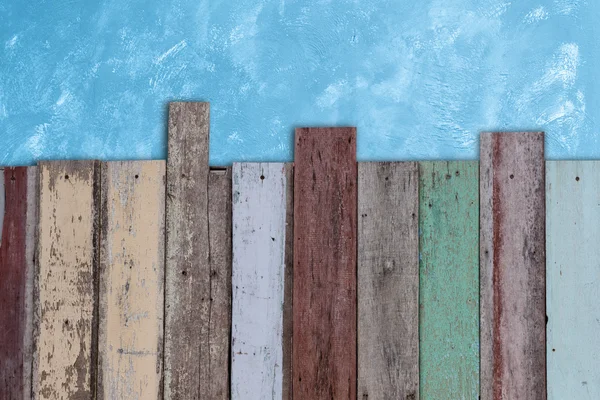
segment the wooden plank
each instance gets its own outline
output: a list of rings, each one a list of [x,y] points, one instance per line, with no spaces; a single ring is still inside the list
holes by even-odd
[[[600,398],[600,371],[597,366],[600,355],[600,341],[598,337],[600,310],[597,303],[600,296],[600,264],[600,248],[598,244],[600,233],[600,161],[547,161],[546,166],[546,210],[547,292],[546,301],[548,318],[547,329],[547,359],[548,399],[575,399],[588,400]]]
[[[283,355],[283,318],[286,228],[286,171],[284,163],[233,163],[233,210],[232,321],[232,342],[231,391],[232,399],[282,399]]]
[[[33,314],[33,280],[37,218],[37,167],[0,168],[0,314],[0,399],[31,399],[32,334]]]
[[[295,400],[310,399],[356,399],[356,359],[356,316],[357,187],[356,128],[301,128],[296,130],[294,188],[294,279],[293,302],[294,325],[293,348],[293,396]]]
[[[38,273],[35,277],[34,290],[35,308],[34,323],[37,331],[34,337],[33,396],[40,399],[92,399],[94,394],[97,359],[95,329],[97,322],[94,305],[97,295],[97,240],[96,229],[98,222],[99,190],[98,179],[99,169],[95,161],[62,161],[39,163],[40,176],[39,243],[38,247],[39,257]]]
[[[210,361],[211,356],[210,303],[211,274],[209,262],[208,199],[208,175],[209,103],[171,103],[169,107],[169,130],[167,172],[166,237],[165,336],[165,399],[209,398],[211,370]]]
[[[292,370],[293,348],[293,308],[292,304],[293,300],[293,242],[294,238],[293,231],[293,218],[294,204],[293,199],[294,193],[293,186],[294,170],[293,163],[285,163],[286,189],[286,220],[284,260],[285,264],[284,281],[283,327],[282,338],[282,400],[292,400],[293,392],[293,375]]]
[[[165,161],[127,161],[102,163],[102,214],[100,260],[99,321],[99,358],[98,399],[162,399],[161,387],[163,350],[164,268]]]
[[[447,162],[419,162],[420,175],[419,182],[420,280],[420,386],[422,399],[479,399],[479,195],[479,166],[477,161],[459,161]]]
[[[364,399],[418,399],[419,389],[419,311],[418,306],[419,290],[418,229],[418,164],[413,162],[358,163],[358,397]]]
[[[545,262],[545,191],[544,136],[541,132],[515,132],[509,133],[485,133],[481,134],[480,171],[480,244],[481,396],[483,400],[513,398],[526,399],[546,399],[546,351]]]
[[[217,400],[222,399],[229,399],[230,388],[229,369],[231,322],[231,290],[232,280],[231,275],[232,253],[232,208],[231,195],[232,191],[231,168],[221,170],[209,171],[209,193],[208,216],[209,230],[211,283],[210,294],[209,327],[210,331],[209,342],[210,346],[209,361],[210,368],[207,389],[209,394],[206,398]]]

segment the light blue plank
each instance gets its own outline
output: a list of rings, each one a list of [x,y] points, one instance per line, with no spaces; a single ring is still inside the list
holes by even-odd
[[[546,165],[547,211],[547,313],[548,317],[547,332],[547,368],[548,398],[557,400],[570,399],[600,399],[600,217],[600,161],[548,161]]]

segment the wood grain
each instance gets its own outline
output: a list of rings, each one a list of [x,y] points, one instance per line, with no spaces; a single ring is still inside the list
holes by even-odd
[[[210,395],[211,368],[210,364],[211,354],[210,306],[211,274],[209,262],[210,254],[208,215],[208,177],[209,103],[171,103],[169,107],[169,128],[167,174],[166,232],[165,341],[165,399],[183,399],[206,398]]]
[[[232,399],[282,399],[283,357],[283,321],[286,227],[286,169],[284,163],[233,163],[233,216],[232,315],[232,364],[231,368],[232,390]]]
[[[292,400],[293,392],[293,374],[292,370],[293,348],[293,247],[294,237],[293,230],[294,200],[293,202],[294,192],[294,168],[292,163],[285,163],[286,189],[286,220],[284,260],[285,264],[284,283],[283,325],[282,340],[282,400]]]
[[[8,400],[31,399],[32,336],[33,312],[33,281],[38,204],[37,171],[36,167],[0,168],[0,300],[0,398]]]
[[[420,365],[421,399],[468,399],[477,400],[479,396],[479,198],[479,163],[475,161],[459,161],[447,162],[419,162],[420,175],[419,180],[420,282]]]
[[[356,311],[357,191],[356,128],[301,128],[296,130],[294,188],[294,279],[293,302],[294,325],[293,344],[293,396],[295,400],[342,399],[356,399],[356,343]]]
[[[94,397],[97,357],[94,328],[98,322],[94,311],[97,294],[97,236],[99,196],[98,174],[99,169],[95,161],[61,161],[57,162],[44,162],[39,164],[40,194],[39,227],[39,265],[34,287],[35,311],[34,322],[36,333],[34,337],[33,396],[37,399],[90,399]]]
[[[122,399],[141,400],[162,399],[161,387],[163,359],[164,259],[165,165],[164,161],[126,161],[102,163],[102,215],[100,259],[99,324],[99,366],[98,399]]]
[[[417,163],[411,162],[358,163],[358,397],[364,399],[419,399],[419,311],[418,307],[419,287],[418,234],[418,194],[419,184]]]
[[[208,394],[206,398],[217,400],[222,399],[229,399],[230,388],[229,369],[231,322],[231,289],[232,281],[231,276],[232,254],[232,180],[231,167],[221,170],[209,171],[209,203],[208,207],[210,255],[210,265],[211,277],[210,281],[209,340],[210,349],[209,354],[209,380],[205,386]]]
[[[598,367],[600,356],[600,341],[597,336],[600,325],[600,309],[597,302],[600,297],[600,247],[598,243],[600,236],[600,161],[546,161],[546,210],[547,292],[546,301],[548,318],[547,329],[547,361],[548,399],[571,399],[591,400],[600,398],[600,371]]]
[[[529,400],[546,398],[546,346],[545,259],[545,190],[544,135],[540,132],[513,132],[509,133],[485,133],[481,134],[480,171],[480,244],[481,396],[483,400],[515,398]]]

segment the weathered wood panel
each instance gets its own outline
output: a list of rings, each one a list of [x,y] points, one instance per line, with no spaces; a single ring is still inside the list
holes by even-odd
[[[420,270],[420,377],[421,399],[479,399],[479,394],[479,171],[478,161],[464,161],[444,162],[419,162],[420,176],[419,192]]]
[[[294,325],[293,342],[293,396],[295,400],[340,399],[355,399],[357,371],[356,360],[356,327],[357,311],[356,307],[357,197],[356,128],[301,128],[296,130],[294,188],[294,279],[293,302]]]
[[[141,400],[162,399],[161,387],[163,354],[164,262],[165,161],[127,161],[102,163],[102,216],[100,254],[99,327],[99,358],[98,399],[122,399]]]
[[[33,280],[37,219],[37,167],[0,168],[0,341],[0,398],[8,400],[27,399],[31,398],[32,336],[33,310]]]
[[[285,246],[284,299],[283,310],[282,355],[282,400],[292,400],[293,391],[292,384],[293,377],[292,372],[293,342],[293,308],[292,304],[293,298],[293,242],[294,238],[293,231],[293,217],[294,205],[293,198],[294,194],[293,185],[294,170],[293,163],[285,163],[286,187],[286,219]]]
[[[165,399],[207,398],[210,394],[211,368],[210,362],[211,356],[210,303],[211,274],[209,262],[208,191],[208,177],[209,103],[171,103],[169,107],[169,127],[167,173],[166,233],[165,340]]]
[[[395,163],[358,163],[358,397],[362,399],[419,399],[419,320],[418,197],[419,182],[417,162]]]
[[[98,166],[95,161],[61,161],[57,162],[44,162],[39,165],[40,193],[38,257],[39,266],[34,285],[35,312],[34,321],[36,332],[34,337],[33,398],[48,399],[90,399],[94,397],[97,357],[94,328],[97,323],[94,311],[97,294],[97,233],[99,199]]]
[[[526,399],[546,399],[546,320],[545,283],[545,188],[544,135],[540,132],[486,133],[481,135],[480,168],[480,242],[481,396],[483,400],[515,398]]]
[[[600,340],[598,336],[600,325],[600,308],[597,303],[600,298],[600,212],[600,161],[547,161],[546,166],[546,210],[547,292],[546,301],[548,318],[547,329],[547,362],[548,398],[557,400],[570,399],[591,400],[600,398],[600,371],[598,367],[600,358]]]
[[[208,207],[210,255],[210,265],[211,277],[210,282],[209,339],[210,350],[209,355],[209,380],[205,386],[208,394],[206,398],[216,400],[229,398],[230,389],[229,370],[231,319],[231,288],[232,282],[231,275],[232,253],[232,212],[231,195],[232,191],[231,168],[220,170],[210,171],[209,178],[209,203]]]
[[[233,163],[233,255],[232,278],[233,299],[232,312],[232,368],[231,372],[232,386],[232,399],[282,399],[283,355],[283,320],[286,226],[286,171],[284,163]]]

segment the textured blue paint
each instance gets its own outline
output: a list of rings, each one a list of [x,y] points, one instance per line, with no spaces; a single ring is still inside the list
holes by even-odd
[[[302,125],[357,125],[359,130],[358,151],[360,160],[405,159],[476,159],[480,130],[515,129],[546,130],[549,158],[600,157],[598,135],[600,108],[598,22],[600,18],[600,2],[593,0],[556,0],[522,1],[492,0],[350,1],[172,0],[28,1],[0,0],[0,165],[28,164],[42,158],[99,158],[105,159],[160,158],[166,157],[166,103],[173,99],[198,99],[212,102],[211,165],[248,160],[291,161],[293,128]]]

